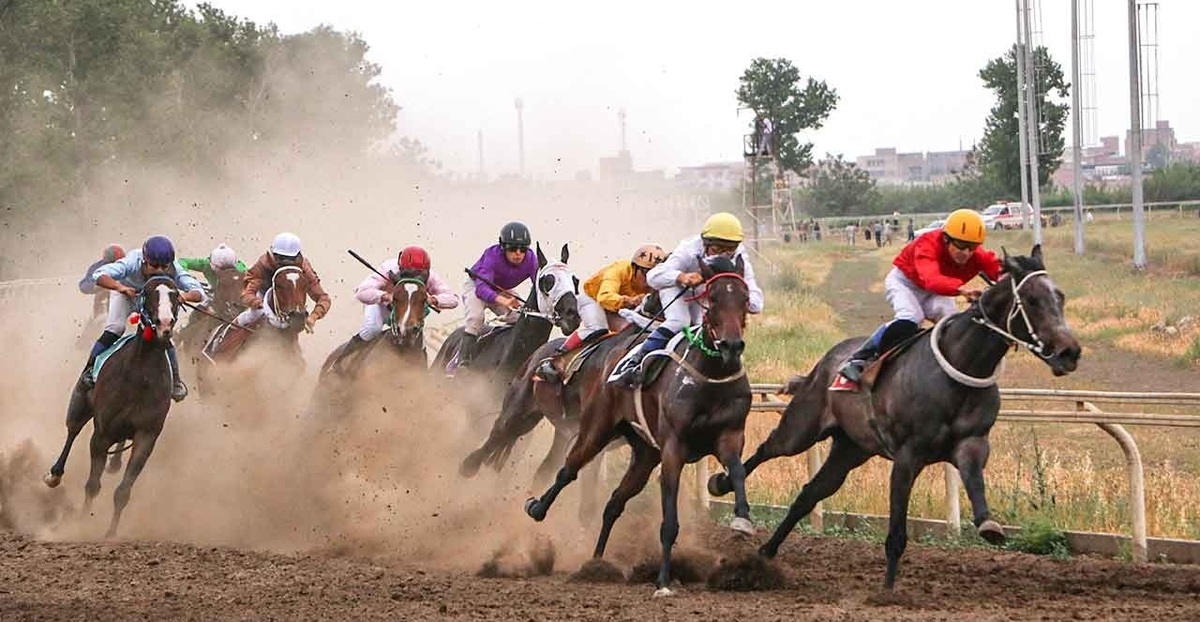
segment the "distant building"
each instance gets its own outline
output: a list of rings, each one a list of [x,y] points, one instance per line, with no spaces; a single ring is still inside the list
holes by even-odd
[[[855,163],[857,167],[867,172],[877,183],[885,185],[917,185],[940,184],[952,180],[956,174],[962,171],[966,164],[968,152],[963,150],[953,151],[900,153],[894,148],[877,148],[872,155],[855,157]]]
[[[693,190],[726,190],[739,188],[745,175],[746,161],[732,161],[680,167],[673,181],[676,187]],[[802,186],[805,180],[792,171],[785,171],[790,187],[794,188]],[[760,170],[769,169],[769,165],[764,158],[760,163]]]

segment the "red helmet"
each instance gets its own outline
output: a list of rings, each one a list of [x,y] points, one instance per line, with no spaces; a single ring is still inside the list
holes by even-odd
[[[404,248],[399,255],[398,261],[400,269],[405,270],[417,270],[428,271],[431,265],[431,261],[428,253],[422,248],[418,246],[410,246]]]

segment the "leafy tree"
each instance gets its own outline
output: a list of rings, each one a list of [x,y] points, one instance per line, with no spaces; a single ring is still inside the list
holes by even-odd
[[[978,75],[997,98],[985,122],[984,135],[978,149],[978,163],[981,174],[996,184],[1007,196],[1019,196],[1021,184],[1018,119],[1017,115],[1016,50],[1015,46],[1004,55],[989,61]],[[1049,184],[1052,174],[1061,166],[1064,144],[1064,128],[1068,109],[1069,85],[1065,82],[1061,66],[1051,58],[1046,48],[1038,46],[1035,51],[1037,106],[1039,113],[1038,131],[1042,148],[1038,158],[1038,171],[1040,184]]]
[[[841,155],[834,156],[827,153],[825,158],[809,173],[811,181],[805,192],[804,200],[809,212],[815,217],[841,216],[871,214],[878,208],[880,196],[875,182],[866,171],[857,167],[854,163],[846,162]]]
[[[741,76],[736,95],[739,103],[772,122],[776,161],[780,168],[802,174],[811,164],[812,143],[801,143],[795,135],[804,129],[819,129],[838,102],[838,94],[824,82],[809,78],[801,87],[801,73],[790,61],[782,58],[775,59],[755,58]]]

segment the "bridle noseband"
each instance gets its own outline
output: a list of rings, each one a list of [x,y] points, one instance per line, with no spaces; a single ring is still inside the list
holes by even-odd
[[[748,289],[748,285],[742,275],[734,272],[723,272],[712,275],[698,287],[698,293],[684,298],[684,302],[697,302],[706,311],[703,320],[705,334],[714,345],[718,345],[719,341],[715,335],[715,331],[709,320],[709,311],[711,307],[711,295],[712,287],[717,280],[729,278],[735,279]],[[701,345],[702,351],[711,357],[717,355],[708,351]]]
[[[1045,354],[1046,347],[1044,341],[1039,337],[1032,324],[1025,309],[1025,305],[1020,295],[1020,290],[1023,285],[1032,278],[1038,276],[1048,276],[1048,272],[1044,270],[1035,270],[1027,274],[1018,282],[1010,277],[1009,281],[1011,285],[1013,300],[1007,314],[1004,329],[991,321],[987,314],[982,298],[991,292],[990,288],[982,294],[977,302],[980,317],[971,318],[974,322],[1004,337],[1009,344],[1023,347],[1044,359],[1049,358]],[[1028,341],[1015,336],[1012,331],[1012,322],[1017,316],[1021,318],[1030,337]]]

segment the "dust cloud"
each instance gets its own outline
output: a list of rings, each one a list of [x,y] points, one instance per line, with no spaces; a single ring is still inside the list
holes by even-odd
[[[418,563],[473,570],[504,557],[526,555],[533,566],[579,563],[591,553],[600,512],[584,523],[577,519],[580,485],[567,489],[544,524],[534,524],[520,509],[532,486],[533,472],[550,442],[545,426],[519,444],[510,467],[465,481],[457,475],[458,462],[486,433],[492,418],[466,412],[446,383],[392,369],[357,385],[355,399],[314,411],[310,399],[319,365],[333,348],[356,331],[363,311],[351,293],[367,271],[345,252],[350,248],[379,263],[413,242],[431,250],[435,271],[454,284],[509,219],[525,221],[548,256],[557,259],[562,243],[570,244],[570,264],[581,279],[647,241],[670,247],[693,226],[693,216],[669,190],[618,183],[503,181],[486,183],[430,178],[359,153],[299,151],[285,143],[251,151],[230,149],[223,170],[206,173],[165,169],[153,163],[130,161],[103,171],[79,202],[6,227],[0,233],[7,263],[25,278],[62,278],[61,282],[0,295],[0,334],[8,362],[0,381],[0,526],[49,539],[92,540],[104,533],[120,474],[106,474],[92,516],[79,516],[88,465],[89,425],[75,444],[61,487],[47,490],[40,480],[61,448],[68,395],[95,334],[76,342],[92,303],[73,284],[108,241],[135,246],[149,234],[164,233],[175,239],[181,256],[205,256],[216,243],[228,242],[248,264],[265,251],[276,232],[294,231],[334,300],[330,315],[300,340],[309,370],[301,377],[280,376],[266,360],[224,375],[217,397],[192,396],[171,409],[164,432],[136,486],[119,537],[278,550],[393,556]],[[657,504],[634,501],[614,533],[613,550],[636,560],[657,548]],[[461,322],[461,310],[430,318],[445,330]],[[615,477],[597,494],[602,506]],[[195,378],[184,355],[185,378]]]

